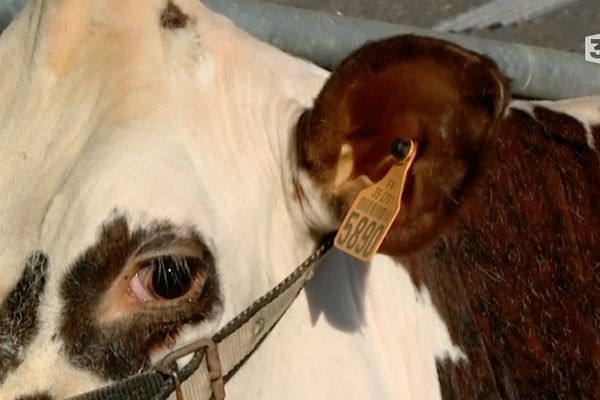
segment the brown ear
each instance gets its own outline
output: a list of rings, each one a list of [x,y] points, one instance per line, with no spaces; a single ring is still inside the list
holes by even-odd
[[[508,102],[507,80],[491,60],[444,41],[411,35],[396,37],[369,44],[355,52],[335,70],[315,102],[314,108],[303,115],[299,122],[297,139],[300,167],[305,169],[320,187],[341,221],[359,190],[383,177],[395,160],[390,154],[392,143],[399,138],[417,141],[418,151],[403,199],[402,209],[384,243],[382,252],[395,255],[414,251],[438,234],[459,204],[460,196],[470,178],[475,172],[485,144],[494,132],[496,123],[502,116]]]

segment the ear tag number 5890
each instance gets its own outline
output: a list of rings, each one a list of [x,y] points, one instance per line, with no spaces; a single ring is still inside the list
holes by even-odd
[[[360,192],[347,213],[336,236],[334,244],[340,250],[358,259],[368,262],[375,256],[401,208],[401,200],[405,185],[407,174],[415,158],[417,147],[416,143],[411,141],[407,156],[400,163],[393,166],[384,178],[372,186],[365,189]]]

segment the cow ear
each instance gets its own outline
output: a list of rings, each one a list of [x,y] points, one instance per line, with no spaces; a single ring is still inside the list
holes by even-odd
[[[418,151],[406,187],[401,210],[383,244],[382,252],[397,255],[414,251],[438,234],[460,204],[461,195],[476,172],[483,150],[503,115],[508,101],[507,81],[491,60],[444,41],[411,35],[396,37],[369,44],[355,52],[334,71],[317,98],[313,107],[300,118],[297,133],[299,163],[320,189],[339,222],[360,190],[382,178],[396,161],[389,151],[396,139],[410,139],[418,143]]]

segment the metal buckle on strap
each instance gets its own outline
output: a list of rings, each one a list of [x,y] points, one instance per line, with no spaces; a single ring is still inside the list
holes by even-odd
[[[224,379],[223,377],[219,353],[216,343],[211,339],[202,339],[179,349],[173,351],[165,356],[157,365],[155,369],[160,372],[174,377],[176,385],[176,395],[178,400],[183,400],[183,397],[178,377],[175,369],[175,375],[172,368],[173,364],[177,367],[176,361],[188,355],[199,352],[203,350],[207,365],[211,386],[212,394],[214,400],[225,400],[225,394]]]

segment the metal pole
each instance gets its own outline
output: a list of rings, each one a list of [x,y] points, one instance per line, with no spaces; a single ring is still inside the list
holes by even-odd
[[[469,49],[489,56],[496,61],[504,73],[512,79],[512,89],[515,94],[535,98],[556,99],[594,95],[600,95],[600,65],[586,62],[583,55],[511,43],[480,39],[468,36],[450,34],[400,25],[362,19],[345,17],[265,3],[252,0],[204,0],[205,4],[214,10],[228,16],[249,33],[290,53],[308,59],[327,68],[331,68],[341,61],[348,53],[368,41],[399,34],[411,33],[436,37],[454,42]]]
[[[212,9],[231,18],[236,24],[251,34],[282,49],[287,52],[310,60],[330,70],[353,50],[368,41],[400,34],[410,33],[436,37],[454,42],[471,50],[488,55],[497,62],[502,71],[512,79],[512,89],[515,94],[534,98],[557,99],[600,94],[600,65],[586,62],[583,55],[536,47],[476,38],[357,18],[344,17],[318,12],[298,9],[252,0],[203,0],[205,4]],[[0,20],[19,4],[25,0],[0,0]]]

